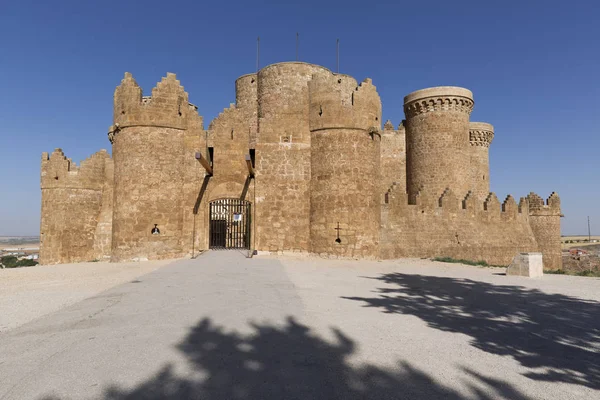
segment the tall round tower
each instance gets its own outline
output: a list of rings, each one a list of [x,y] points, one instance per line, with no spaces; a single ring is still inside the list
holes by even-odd
[[[236,99],[236,108],[242,110],[247,116],[249,123],[248,130],[249,142],[250,148],[255,148],[258,125],[258,74],[254,73],[244,75],[238,78],[235,83]]]
[[[473,192],[482,202],[487,197],[490,191],[489,162],[489,148],[494,136],[494,128],[491,124],[480,122],[471,122],[469,130],[469,138],[471,154],[471,167]]]
[[[114,171],[114,195],[112,261],[173,258],[182,256],[183,187],[181,167],[184,163],[184,132],[187,126],[188,114],[192,112],[188,102],[188,96],[174,74],[167,74],[152,91],[152,97],[142,97],[142,90],[127,72],[114,94],[114,123],[109,134],[113,147]]]
[[[458,87],[434,87],[413,92],[404,98],[404,110],[406,118],[407,168],[407,191],[411,200],[423,186],[429,191],[441,195],[446,188],[450,188],[456,193],[464,196],[471,187],[472,175],[470,171],[469,117],[474,105],[472,92],[466,89]]]
[[[309,116],[311,136],[310,228],[311,252],[327,256],[373,258],[379,258],[380,218],[380,149],[381,103],[375,87],[369,79],[358,85],[351,77],[329,74],[316,76],[309,82]]]
[[[256,146],[256,220],[265,223],[257,226],[256,245],[257,250],[280,251],[308,251],[310,238],[308,225],[310,216],[310,198],[309,194],[311,153],[310,134],[308,116],[308,83],[314,74],[321,75],[332,73],[327,69],[321,66],[300,62],[286,62],[266,66],[258,72],[258,132]]]

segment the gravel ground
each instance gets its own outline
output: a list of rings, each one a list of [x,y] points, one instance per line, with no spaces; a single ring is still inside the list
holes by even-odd
[[[124,283],[157,269],[172,262],[172,261],[153,261],[133,263],[113,264],[105,262],[101,262],[28,267],[22,268],[0,269],[0,332],[5,332],[44,315],[48,314],[95,295],[114,286]]]
[[[503,269],[471,267],[417,259],[376,262],[323,260],[312,258],[272,257],[245,258],[240,252],[208,252],[195,260],[181,260],[0,335],[0,399],[7,399],[317,399],[321,400],[396,399],[512,399],[600,399],[600,279],[552,275],[536,279],[502,275]]]

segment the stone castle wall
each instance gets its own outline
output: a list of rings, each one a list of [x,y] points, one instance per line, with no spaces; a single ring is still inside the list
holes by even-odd
[[[495,132],[491,124],[468,121],[474,104],[471,91],[454,87],[427,88],[405,96],[405,119],[395,130],[389,121],[381,128],[381,102],[374,85],[368,79],[359,84],[351,76],[334,73],[320,66],[295,61],[270,65],[253,74],[243,75],[235,81],[236,100],[204,129],[203,120],[174,74],[167,74],[146,97],[129,72],[115,91],[113,124],[109,132],[113,158],[100,151],[77,167],[59,149],[50,155],[44,153],[42,163],[41,262],[45,264],[108,259],[118,261],[186,257],[209,247],[209,206],[212,201],[224,198],[242,199],[251,202],[251,249],[274,252],[297,251],[342,258],[453,257],[507,265],[518,251],[542,251],[546,269],[560,269],[560,199],[554,194],[546,201],[532,193],[517,204],[510,196],[501,204],[489,188],[489,148]],[[211,174],[195,159],[198,152],[211,163]],[[246,158],[254,159],[252,176],[248,169]],[[155,223],[161,235],[150,234]]]
[[[488,195],[490,191],[489,150],[494,134],[494,129],[491,124],[476,122],[471,122],[469,126],[470,160],[470,169],[472,174],[471,183],[471,189],[478,199],[484,200]]]
[[[366,258],[379,258],[380,201],[381,196],[379,184],[381,134],[378,127],[381,114],[381,104],[375,88],[369,80],[357,86],[355,80],[348,88],[341,84],[342,79],[331,74],[313,77],[309,84],[309,118],[311,134],[310,227],[311,252],[327,256]]]
[[[419,193],[416,197],[416,204],[408,204],[408,197],[401,192],[389,193],[382,211],[382,258],[415,257],[448,257],[478,261],[482,260],[492,265],[508,265],[516,253],[538,251],[540,250],[529,223],[529,215],[526,203],[518,207],[512,196],[508,196],[501,205],[493,192],[483,203],[470,194],[466,196],[457,196],[450,190],[446,190],[441,196],[425,191]]]
[[[392,186],[406,188],[406,141],[404,124],[400,124],[399,128],[394,130],[393,125],[388,121],[384,126],[382,133],[381,131],[380,171],[381,193],[385,194]]]
[[[311,140],[308,117],[309,104],[308,83],[314,75],[330,73],[326,68],[306,63],[292,62],[271,65],[264,68],[258,73],[258,134],[256,146],[257,163],[256,168],[256,245],[258,249],[269,251],[299,251],[308,252],[310,248],[310,200],[309,189],[311,173]]]
[[[43,153],[41,164],[41,183],[42,195],[40,237],[40,263],[47,264],[81,262],[95,260],[99,255],[96,249],[96,230],[101,212],[105,178],[105,167],[110,161],[108,153],[103,150],[82,161],[80,167],[64,156],[62,149],[56,149],[52,154]]]
[[[471,187],[469,136],[469,117],[474,105],[472,93],[467,89],[452,87],[440,87],[420,90],[407,95],[404,100],[404,110],[406,118],[406,131],[407,189],[411,203],[419,191],[424,187],[436,193],[441,193],[448,187],[459,193],[466,193]]]
[[[538,243],[543,256],[543,260],[544,268],[553,270],[562,268],[562,261],[560,235],[560,217],[562,216],[560,208],[560,199],[556,193],[552,193],[549,198],[545,201],[538,195],[534,193],[530,193],[527,197],[530,211],[530,224],[534,235]]]

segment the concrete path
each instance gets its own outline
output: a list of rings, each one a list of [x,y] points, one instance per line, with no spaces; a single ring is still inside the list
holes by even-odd
[[[413,260],[382,262],[332,261],[309,259],[246,258],[241,252],[209,252],[194,260],[180,260],[143,276],[0,335],[0,399],[442,399],[600,399],[600,279],[554,276],[535,279],[502,276],[498,270]]]

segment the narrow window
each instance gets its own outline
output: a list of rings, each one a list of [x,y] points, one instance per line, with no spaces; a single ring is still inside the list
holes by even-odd
[[[213,166],[214,154],[214,147],[208,147],[208,160],[211,166]]]

